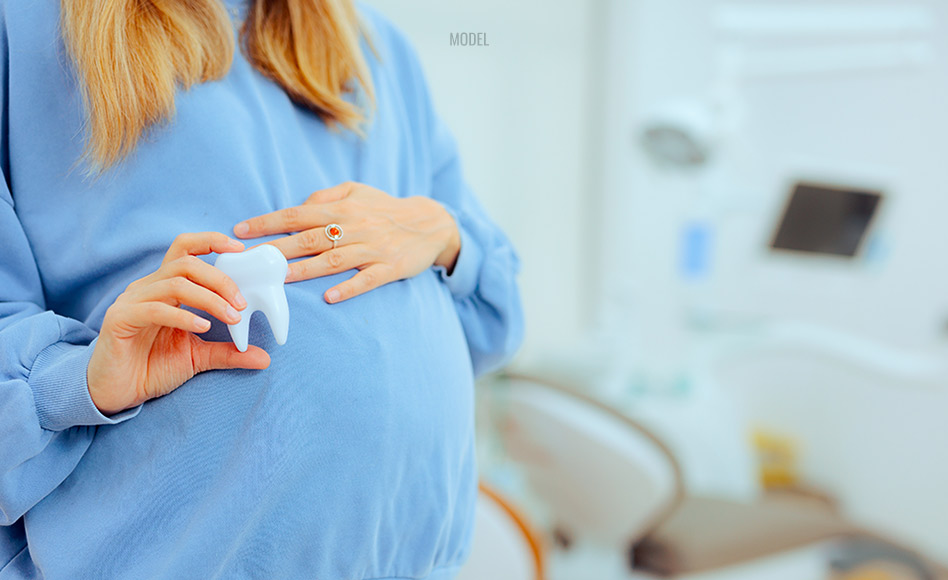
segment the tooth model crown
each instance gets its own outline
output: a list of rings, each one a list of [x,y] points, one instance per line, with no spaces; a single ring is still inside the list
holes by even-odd
[[[246,352],[248,345],[250,320],[253,313],[259,311],[265,315],[277,343],[281,345],[285,344],[288,334],[289,310],[284,288],[284,283],[288,269],[288,264],[281,251],[270,245],[262,245],[240,253],[225,253],[218,256],[215,266],[226,274],[236,283],[247,302],[247,306],[241,313],[240,323],[228,325],[231,337],[239,352]]]

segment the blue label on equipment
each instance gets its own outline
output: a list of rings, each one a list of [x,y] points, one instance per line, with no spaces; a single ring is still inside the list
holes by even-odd
[[[682,234],[682,243],[680,261],[681,276],[689,280],[695,280],[705,278],[710,274],[711,260],[712,230],[710,224],[702,222],[692,222],[685,224]]]

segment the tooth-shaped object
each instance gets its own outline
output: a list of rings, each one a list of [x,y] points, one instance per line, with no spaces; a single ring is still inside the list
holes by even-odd
[[[226,274],[236,283],[247,302],[247,306],[241,313],[240,323],[228,325],[231,337],[240,353],[248,349],[250,319],[255,310],[265,314],[277,344],[284,345],[288,337],[289,311],[284,288],[284,283],[288,269],[288,263],[281,251],[271,245],[264,244],[240,253],[222,253],[218,257],[214,265]]]

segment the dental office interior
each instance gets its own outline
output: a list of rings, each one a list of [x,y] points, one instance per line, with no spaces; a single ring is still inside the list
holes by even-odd
[[[948,578],[948,247],[945,140],[948,129],[948,4],[939,0],[888,1],[554,0],[447,2],[440,0],[372,0],[415,42],[438,108],[459,141],[468,182],[518,250],[527,327],[523,349],[504,371],[479,379],[476,397],[481,491],[471,557],[461,577],[469,580],[670,578],[693,579],[867,580]],[[470,33],[467,47],[449,40],[455,33]]]

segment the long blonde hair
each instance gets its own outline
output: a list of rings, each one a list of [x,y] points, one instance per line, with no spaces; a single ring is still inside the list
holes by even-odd
[[[176,89],[225,77],[235,52],[233,25],[222,0],[61,0],[63,39],[75,67],[86,112],[86,142],[82,159],[87,161],[87,175],[97,175],[129,156],[148,127],[174,117]],[[247,60],[259,71],[279,84],[294,101],[316,112],[329,126],[341,126],[359,132],[368,115],[367,105],[375,102],[370,73],[359,44],[361,36],[369,37],[360,24],[352,0],[248,0],[252,3],[238,35]],[[356,104],[344,99],[346,93],[355,92],[360,86],[368,103]]]

